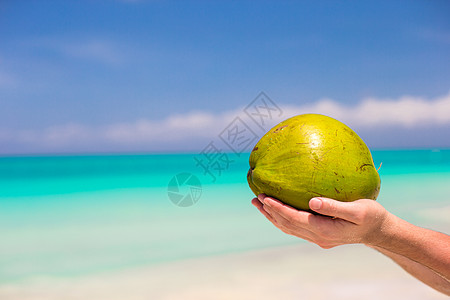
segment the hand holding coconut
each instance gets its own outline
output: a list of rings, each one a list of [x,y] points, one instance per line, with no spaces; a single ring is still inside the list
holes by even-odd
[[[338,245],[352,243],[367,243],[373,236],[373,232],[380,229],[387,212],[381,205],[375,202],[380,190],[380,178],[376,169],[369,149],[360,137],[349,127],[333,118],[316,114],[306,114],[293,117],[282,122],[267,132],[255,146],[249,158],[250,169],[247,175],[249,186],[261,202],[254,198],[253,204],[276,226],[285,232],[315,243],[324,248],[330,248]],[[336,217],[332,219],[323,215]]]
[[[323,248],[328,249],[339,245],[357,243],[371,244],[375,245],[381,237],[378,235],[388,213],[380,204],[372,200],[366,199],[362,199],[347,203],[325,198],[314,198],[309,201],[309,205],[312,210],[322,215],[313,214],[293,208],[273,198],[261,194],[252,200],[252,204],[258,208],[262,214],[279,229],[288,234],[296,236],[314,243]]]
[[[296,236],[316,244],[325,249],[345,244],[361,243],[377,250],[393,260],[413,276],[435,289],[450,296],[450,237],[445,234],[415,226],[393,215],[387,211],[378,203],[369,199],[361,199],[351,202],[343,202],[326,198],[314,198],[309,201],[309,205],[312,210],[321,214],[319,215],[293,208],[273,198],[261,194],[252,200],[252,204],[257,207],[262,214],[278,228],[288,234]]]
[[[450,236],[442,233],[415,226],[389,213],[385,208],[375,201],[380,191],[380,179],[367,146],[350,128],[338,121],[322,115],[307,114],[294,117],[283,122],[273,128],[257,143],[250,156],[250,169],[247,175],[249,186],[257,197],[252,199],[252,203],[268,220],[285,233],[296,236],[316,244],[326,249],[345,244],[361,243],[377,250],[392,259],[413,276],[437,290],[450,296]]]

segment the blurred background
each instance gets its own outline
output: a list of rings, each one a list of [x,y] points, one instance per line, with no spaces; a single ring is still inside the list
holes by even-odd
[[[278,231],[249,204],[253,196],[246,182],[249,151],[271,126],[295,114],[314,112],[334,117],[352,127],[369,146],[383,183],[378,201],[389,210],[415,224],[449,233],[450,153],[450,5],[448,1],[166,1],[162,0],[56,1],[4,1],[0,1],[0,299],[269,299],[276,297],[315,299],[362,299],[444,299],[441,295],[410,277],[383,256],[359,246],[347,246],[326,251]]]

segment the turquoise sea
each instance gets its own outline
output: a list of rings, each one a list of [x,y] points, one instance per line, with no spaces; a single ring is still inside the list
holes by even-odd
[[[253,196],[247,185],[248,153],[240,154],[228,153],[228,165],[222,165],[222,169],[211,167],[211,174],[205,173],[195,160],[198,154],[46,156],[0,157],[0,284],[44,277],[70,277],[162,263],[169,261],[299,243],[304,241],[283,234],[271,225],[250,203]],[[448,218],[450,203],[450,150],[438,149],[420,150],[377,150],[372,152],[376,166],[383,164],[379,170],[382,180],[381,192],[378,201],[392,212],[416,224],[448,232],[450,224]],[[177,206],[168,197],[168,185],[174,176],[181,173],[193,174],[201,184],[201,189],[195,188],[195,204],[188,207]],[[194,190],[180,185],[178,195],[187,195]]]

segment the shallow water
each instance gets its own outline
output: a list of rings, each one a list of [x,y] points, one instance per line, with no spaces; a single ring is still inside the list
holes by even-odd
[[[0,282],[11,282],[46,276],[73,276],[195,257],[298,243],[303,241],[283,234],[261,216],[249,202],[253,196],[247,185],[248,153],[239,155],[228,153],[229,165],[220,170],[210,168],[211,174],[206,174],[195,160],[196,154],[72,156],[0,157]],[[411,222],[445,231],[449,229],[448,215],[450,204],[450,150],[412,150],[384,151],[373,151],[375,165],[382,163],[380,171],[382,186],[378,201],[389,210]],[[180,207],[171,202],[168,196],[168,184],[175,175],[183,172],[195,175],[201,183],[201,196],[195,204],[189,207]],[[179,194],[184,195],[191,190],[181,187]]]

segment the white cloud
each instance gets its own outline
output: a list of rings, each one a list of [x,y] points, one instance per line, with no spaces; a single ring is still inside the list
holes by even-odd
[[[44,143],[48,143],[49,145],[53,145],[70,144],[74,141],[81,140],[88,140],[92,139],[95,135],[95,129],[86,127],[79,124],[71,123],[61,126],[53,126],[45,129],[42,134],[41,139]]]
[[[189,137],[210,137],[216,134],[226,125],[225,122],[231,119],[226,114],[222,115],[217,115],[205,112],[191,112],[183,115],[172,115],[161,121],[155,121],[143,119],[129,123],[113,124],[106,126],[102,129],[103,137],[110,141],[121,143],[122,142],[130,142],[141,143],[147,141],[159,141],[157,142],[184,140]]]
[[[179,145],[178,149],[183,149],[183,143],[195,140],[203,140],[207,142],[215,138],[235,117],[239,116],[257,131],[256,125],[247,119],[242,108],[236,110],[218,114],[199,111],[173,115],[161,120],[152,120],[142,119],[126,123],[103,125],[105,126],[89,127],[74,123],[51,127],[41,130],[23,130],[15,132],[0,130],[0,143],[14,143],[30,148],[31,153],[36,146],[49,150],[70,150],[72,146],[77,149],[98,149],[113,150],[117,147],[126,145],[130,150],[133,146],[143,146],[151,150],[157,145]],[[373,98],[365,99],[355,106],[347,106],[331,99],[322,99],[311,105],[304,105],[294,106],[280,105],[284,113],[279,119],[273,121],[273,125],[278,122],[291,116],[304,113],[319,113],[333,117],[347,124],[357,131],[365,129],[376,130],[388,130],[392,128],[407,130],[414,128],[435,128],[450,125],[450,94],[434,99],[428,99],[406,96],[395,99],[379,99]]]
[[[293,111],[297,114],[311,112],[324,114],[335,118],[347,124],[361,128],[380,126],[384,127],[389,126],[399,126],[409,128],[424,126],[436,126],[450,124],[450,94],[431,100],[418,97],[404,96],[397,99],[381,99],[371,98],[365,99],[355,106],[349,107],[330,99],[323,99],[310,106],[286,107],[284,111]]]

